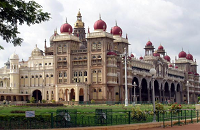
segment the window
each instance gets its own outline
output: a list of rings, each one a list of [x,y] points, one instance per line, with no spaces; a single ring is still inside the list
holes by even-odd
[[[96,89],[94,89],[94,92],[96,92]]]
[[[82,76],[82,72],[79,72],[79,76]]]
[[[99,58],[101,58],[100,54],[98,57]]]
[[[82,59],[82,57],[79,57],[79,59]]]
[[[34,76],[31,77],[34,78]]]
[[[23,78],[23,76],[20,77]]]
[[[43,63],[39,63],[40,67],[42,64]]]
[[[97,58],[95,57],[97,56],[93,56],[93,59]]]
[[[51,77],[53,77],[53,74],[51,74]]]
[[[92,45],[92,49],[96,49],[96,43],[93,43]]]
[[[101,49],[101,42],[99,42],[97,46],[97,49]]]
[[[87,76],[87,71],[84,71],[84,76]]]
[[[84,59],[87,59],[87,57],[84,57]]]
[[[59,77],[62,77],[62,73],[59,73]]]
[[[49,75],[46,75],[46,77],[49,77]]]
[[[37,74],[36,77],[37,78],[38,78]]]
[[[25,76],[25,78],[28,78],[28,76]]]
[[[101,88],[100,90],[99,88],[99,92],[102,92]]]
[[[47,65],[47,63],[44,64]]]
[[[67,73],[65,71],[64,73],[64,77],[67,77]]]
[[[51,65],[51,63],[48,64]]]
[[[66,60],[66,58],[62,59],[65,60]]]
[[[40,75],[40,78],[42,78],[42,75]]]

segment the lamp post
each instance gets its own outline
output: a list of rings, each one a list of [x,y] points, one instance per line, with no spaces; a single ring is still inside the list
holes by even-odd
[[[134,89],[134,99],[133,106],[135,106],[135,95],[136,97],[135,93],[135,89],[137,85],[134,81],[133,85]]]
[[[154,114],[153,118],[153,122],[156,122],[156,118],[155,107],[155,98],[154,85],[154,77],[156,73],[156,71],[153,67],[152,69],[151,67],[150,72],[152,76],[152,85],[151,83],[152,87],[152,94],[153,98],[152,96],[153,104],[153,110]]]
[[[187,91],[188,103],[189,105],[189,84],[190,86],[189,82],[188,80],[186,86],[187,84]]]
[[[121,55],[125,58],[122,58],[123,61],[124,59],[125,69],[125,106],[128,106],[128,100],[127,87],[127,55],[126,48],[124,48],[124,54]]]

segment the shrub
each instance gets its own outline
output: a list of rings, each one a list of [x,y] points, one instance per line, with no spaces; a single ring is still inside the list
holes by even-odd
[[[93,98],[91,101],[91,104],[94,104],[95,102],[95,100]]]
[[[46,103],[46,100],[44,99],[43,98],[42,103]]]
[[[136,121],[146,121],[147,117],[147,113],[146,113],[142,111],[138,108],[133,107],[132,109],[131,118]]]
[[[179,104],[175,103],[171,105],[171,109],[170,107],[171,112],[175,113],[179,113],[180,112],[182,108],[181,104]]]
[[[155,106],[156,111],[155,109],[156,114],[160,113],[158,112],[163,113],[164,112],[164,108],[163,104],[159,103],[156,103]]]
[[[30,103],[35,103],[35,98],[33,96],[30,101]]]
[[[56,103],[56,101],[54,100],[52,100],[52,103]]]

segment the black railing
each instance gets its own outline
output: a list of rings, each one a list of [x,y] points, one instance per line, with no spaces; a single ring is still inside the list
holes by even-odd
[[[132,111],[112,111],[112,109],[96,109],[95,112],[78,112],[77,110],[73,109],[60,109],[53,113],[48,113],[36,114],[35,117],[26,117],[23,115],[0,115],[0,129],[39,129],[62,128],[77,127],[100,126],[104,126],[119,125],[126,124],[143,123],[152,122],[153,120],[153,112],[151,111],[144,112],[140,113],[140,112],[135,113]],[[199,112],[193,109],[183,109],[185,110],[164,111],[156,112],[157,117],[156,120],[158,122],[163,122],[163,127],[170,124],[172,126],[177,124],[178,125],[196,122],[198,122]]]

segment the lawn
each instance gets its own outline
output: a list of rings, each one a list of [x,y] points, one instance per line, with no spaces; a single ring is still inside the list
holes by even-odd
[[[128,107],[123,107],[125,106],[121,104],[119,105],[107,105],[101,104],[103,105],[69,105],[61,107],[31,107],[19,106],[14,106],[6,105],[8,106],[1,105],[0,108],[0,114],[6,115],[10,115],[15,114],[17,113],[11,113],[11,111],[35,111],[36,115],[38,114],[38,115],[46,113],[51,113],[51,112],[55,113],[57,110],[58,109],[75,109],[80,113],[95,112],[95,109],[112,109],[113,112],[122,111],[131,111],[134,106],[133,105],[129,105]],[[143,104],[145,105],[137,105],[134,107],[136,107],[143,111],[152,111],[153,109],[153,105],[151,104],[150,106],[149,104],[147,105]],[[182,109],[195,109],[195,105],[191,105],[183,104],[182,107]],[[171,106],[169,105],[164,105],[164,109],[168,111]]]

